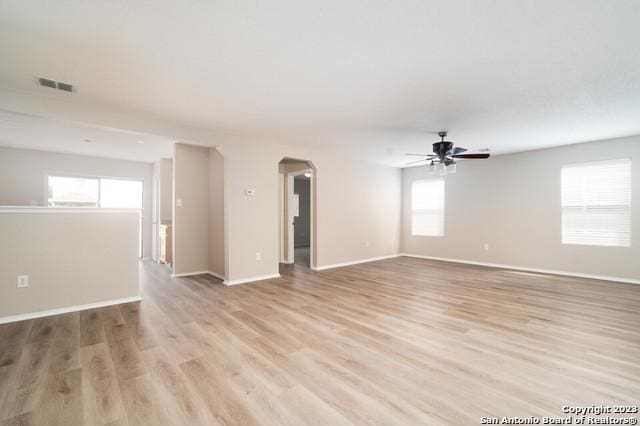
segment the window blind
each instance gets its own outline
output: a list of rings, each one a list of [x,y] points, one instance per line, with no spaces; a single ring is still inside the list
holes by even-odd
[[[566,165],[562,167],[561,172],[562,239],[562,244],[575,244],[630,247],[631,241],[631,162],[629,158]]]
[[[444,179],[415,180],[412,184],[412,224],[411,229],[412,235],[419,236],[444,236]]]

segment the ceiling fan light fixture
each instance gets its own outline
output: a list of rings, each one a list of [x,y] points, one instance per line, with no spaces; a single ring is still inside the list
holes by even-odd
[[[454,146],[453,142],[445,140],[447,133],[445,130],[438,133],[441,141],[432,144],[432,153],[425,154],[409,153],[404,155],[423,157],[423,160],[413,161],[406,164],[411,165],[425,161],[430,161],[432,167],[435,162],[437,165],[435,171],[445,175],[447,172],[456,173],[455,159],[486,159],[490,157],[489,149],[484,149],[479,152],[470,152],[465,148]],[[448,168],[444,172],[440,167],[444,167]]]

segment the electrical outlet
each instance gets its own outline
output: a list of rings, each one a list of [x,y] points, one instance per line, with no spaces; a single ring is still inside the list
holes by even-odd
[[[28,275],[19,275],[17,278],[17,288],[24,288],[29,286],[29,279]]]
[[[261,259],[261,254],[260,252],[256,252],[255,256],[257,261],[260,261]]]
[[[484,243],[483,245],[483,249],[486,251],[488,251],[490,247],[488,243]]]
[[[183,199],[180,198],[176,199],[176,207],[182,207],[183,203],[182,204],[182,200]]]

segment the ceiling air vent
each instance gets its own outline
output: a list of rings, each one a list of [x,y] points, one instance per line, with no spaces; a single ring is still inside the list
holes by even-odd
[[[56,83],[55,81],[43,78],[39,78],[39,82],[41,86],[49,87],[52,88],[56,88]]]
[[[60,82],[44,78],[38,78],[38,81],[41,86],[52,88],[68,92],[73,92],[74,90],[73,85],[72,85],[68,83]]]
[[[73,87],[71,84],[59,82],[57,84],[57,88],[64,91],[71,92],[73,91]]]

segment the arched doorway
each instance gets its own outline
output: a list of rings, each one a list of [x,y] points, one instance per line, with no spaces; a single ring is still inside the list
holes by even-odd
[[[317,170],[311,161],[285,157],[279,163],[279,224],[278,228],[279,236],[280,263],[291,264],[301,267],[315,269],[317,256],[316,219],[317,199],[316,201]]]

